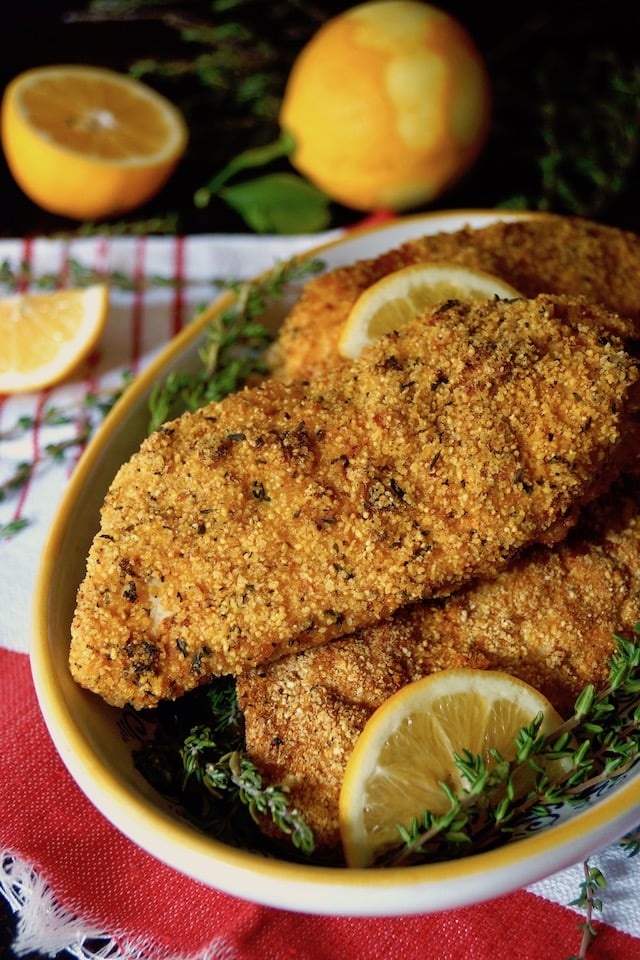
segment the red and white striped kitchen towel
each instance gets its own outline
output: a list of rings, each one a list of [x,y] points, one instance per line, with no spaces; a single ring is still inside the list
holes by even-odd
[[[238,900],[187,878],[135,847],[95,810],[69,776],[52,745],[38,709],[29,670],[30,610],[36,572],[46,534],[74,464],[71,459],[56,464],[44,457],[28,483],[0,498],[0,527],[20,519],[28,523],[17,535],[0,540],[0,889],[19,917],[15,954],[37,949],[52,955],[66,947],[76,957],[116,960],[257,960],[416,960],[430,956],[438,960],[563,960],[579,950],[581,914],[568,905],[577,896],[583,878],[580,864],[529,888],[488,903],[448,912],[407,918],[377,920],[325,917],[288,913]],[[192,316],[197,308],[216,296],[215,280],[248,278],[328,237],[269,238],[208,236],[180,238],[97,238],[73,240],[0,241],[0,260],[11,274],[23,273],[35,278],[53,274],[63,283],[71,277],[77,263],[103,274],[121,273],[133,280],[132,290],[113,288],[108,325],[99,348],[72,382],[38,395],[0,399],[0,491],[21,463],[37,463],[47,444],[71,439],[81,423],[85,393],[117,388],[124,370],[138,372]],[[640,860],[630,859],[616,846],[592,858],[608,880],[602,916],[596,920],[599,933],[588,955],[594,960],[640,960]],[[70,423],[38,426],[38,417],[47,406],[70,413]],[[35,420],[33,428],[13,430],[23,416]],[[141,282],[154,276],[174,281],[167,284]]]

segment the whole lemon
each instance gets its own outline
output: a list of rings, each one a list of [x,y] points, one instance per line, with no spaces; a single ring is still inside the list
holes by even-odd
[[[464,27],[447,13],[417,0],[374,0],[352,8],[327,21],[300,52],[288,78],[280,114],[280,125],[296,142],[290,161],[300,173],[339,203],[363,211],[385,208],[400,212],[430,201],[451,185],[473,164],[485,143],[490,121],[490,87],[484,61]]]

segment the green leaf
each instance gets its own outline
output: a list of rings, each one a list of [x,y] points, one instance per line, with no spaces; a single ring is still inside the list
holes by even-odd
[[[0,524],[0,540],[6,539],[10,538],[28,526],[29,521],[25,519],[17,519],[5,524]]]
[[[292,153],[296,143],[288,132],[282,131],[279,137],[273,142],[245,150],[231,159],[228,164],[203,187],[198,190],[194,196],[194,202],[197,207],[205,208],[213,195],[222,195],[222,189],[225,183],[237,174],[247,169],[266,165],[277,159],[288,156]]]
[[[330,222],[329,197],[297,175],[289,173],[273,173],[247,182],[222,189],[219,194],[245,221],[256,233],[292,234],[317,232],[328,227]]]

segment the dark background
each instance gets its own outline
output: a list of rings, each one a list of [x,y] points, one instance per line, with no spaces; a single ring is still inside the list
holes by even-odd
[[[469,174],[433,205],[439,208],[514,206],[580,215],[632,229],[640,228],[640,61],[636,50],[640,15],[637,5],[610,0],[605,4],[563,2],[537,3],[445,2],[439,4],[466,26],[487,62],[494,100],[492,130],[484,152]],[[256,117],[224,90],[217,90],[192,77],[172,78],[165,72],[148,73],[142,78],[175,101],[185,113],[192,134],[188,154],[161,195],[123,221],[83,226],[44,214],[19,192],[0,157],[0,236],[99,229],[132,232],[222,232],[247,230],[242,220],[220,201],[200,211],[193,204],[193,191],[207,182],[231,157],[246,147],[273,141],[277,130],[274,105],[282,94],[288,70],[298,50],[326,17],[353,4],[334,0],[240,0],[218,14],[215,1],[186,3],[140,0],[134,3],[67,0],[36,2],[4,3],[0,41],[0,89],[21,70],[44,63],[87,62],[126,71],[143,58],[190,61],[208,49],[206,44],[185,41],[177,22],[217,28],[234,21],[250,34],[239,55],[238,77],[250,68],[251,49],[270,48],[255,70],[268,74],[271,115]],[[358,221],[361,215],[334,204],[331,227]],[[109,19],[101,9],[121,7],[118,19]],[[230,82],[235,68],[231,63],[225,82]]]
[[[441,2],[440,6],[464,22],[487,62],[494,99],[492,131],[480,160],[463,180],[433,205],[440,209],[472,207],[523,207],[584,216],[640,232],[640,59],[637,52],[640,17],[635,5],[610,0],[605,4],[557,2],[544,3]],[[262,44],[268,49],[259,65],[267,73],[271,110],[257,117],[237,103],[228,90],[215,90],[191,77],[170,78],[162,69],[143,78],[183,108],[191,130],[189,153],[166,188],[153,201],[124,220],[82,225],[45,214],[18,191],[0,156],[0,236],[94,232],[241,232],[247,229],[241,220],[220,202],[200,211],[193,205],[193,193],[242,148],[271,141],[277,131],[275,108],[295,54],[326,17],[348,7],[353,3],[246,0],[218,15],[214,3],[133,3],[114,20],[104,19],[99,2],[29,2],[3,3],[0,30],[0,90],[21,70],[47,63],[89,63],[126,71],[139,60],[153,57],[163,62],[191,59],[205,47],[185,42],[175,17],[195,25],[218,25],[233,20],[245,26],[248,38],[240,53],[239,70],[251,70],[251,51]],[[0,896],[0,957],[10,957],[15,924],[6,903]],[[357,222],[362,215],[336,205],[332,209],[332,227]]]

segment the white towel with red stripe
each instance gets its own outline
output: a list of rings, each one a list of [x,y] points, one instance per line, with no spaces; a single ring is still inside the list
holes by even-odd
[[[217,281],[246,279],[335,235],[287,238],[236,236],[86,238],[70,240],[0,240],[2,275],[22,277],[21,284],[36,287],[46,279],[60,285],[73,282],[78,267],[109,279],[127,278],[126,288],[113,283],[108,324],[99,347],[70,382],[40,394],[0,399],[0,529],[19,521],[26,524],[17,534],[0,539],[0,888],[19,918],[15,950],[18,955],[37,949],[52,955],[65,947],[78,957],[108,957],[112,960],[248,960],[252,958],[310,960],[417,960],[428,956],[443,960],[562,960],[579,952],[581,913],[568,905],[578,896],[583,878],[581,864],[521,891],[475,907],[418,917],[378,920],[335,918],[291,914],[240,901],[188,879],[132,845],[94,809],[68,775],[48,737],[33,693],[28,660],[32,598],[39,559],[51,522],[81,449],[76,447],[59,463],[46,456],[46,448],[76,437],[87,414],[84,397],[119,387],[125,370],[137,374],[219,289]],[[607,878],[602,915],[597,916],[598,935],[587,956],[593,960],[638,960],[640,956],[640,864],[615,846],[592,858]],[[25,464],[36,466],[26,484],[7,490],[4,485]],[[46,409],[64,413],[62,424],[39,423]]]

